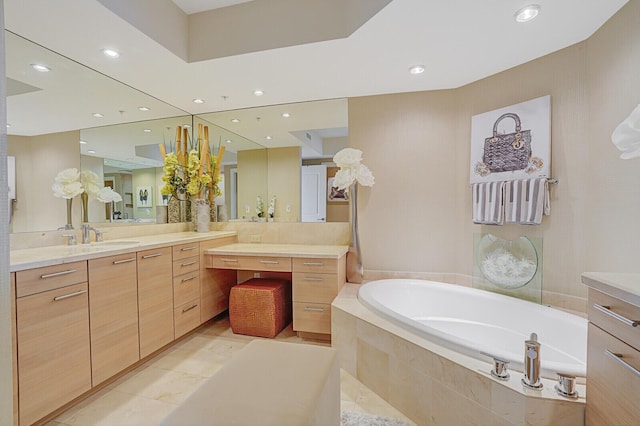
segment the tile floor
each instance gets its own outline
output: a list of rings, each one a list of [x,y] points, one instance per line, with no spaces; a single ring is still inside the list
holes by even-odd
[[[162,419],[228,360],[235,353],[255,337],[232,334],[227,316],[223,315],[211,321],[183,340],[160,353],[142,365],[66,411],[47,424],[47,426],[63,425],[84,426],[104,425],[115,426],[136,426],[155,425]],[[341,369],[341,410],[361,412],[401,419],[411,425],[415,425],[409,419],[346,372]],[[289,324],[275,339],[304,344],[328,344],[298,338]]]

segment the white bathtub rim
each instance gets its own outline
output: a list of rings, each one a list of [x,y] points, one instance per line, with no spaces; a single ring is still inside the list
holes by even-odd
[[[437,286],[446,287],[447,291],[472,292],[483,296],[484,293],[493,294],[484,290],[421,279],[409,279],[394,278],[370,281],[358,287],[357,301],[374,316],[379,316],[401,327],[415,328],[429,336],[417,335],[418,337],[453,352],[462,354],[473,359],[480,359],[487,362],[492,363],[492,356],[510,360],[509,369],[522,373],[523,367],[524,349],[522,354],[513,352],[503,352],[490,346],[484,346],[422,324],[414,321],[409,318],[395,313],[375,300],[371,301],[363,300],[360,296],[360,289],[370,283],[382,283],[390,281],[397,282],[426,282]],[[549,360],[545,360],[541,369],[541,376],[550,379],[557,379],[557,373],[571,374],[580,377],[586,377],[586,364],[576,359],[576,365],[559,364]],[[553,314],[565,318],[572,318],[578,321],[587,321],[577,316],[549,306],[541,305],[541,308],[550,309]],[[510,302],[524,306],[530,305],[533,303],[499,294],[494,295],[509,298]],[[406,330],[407,333],[413,334],[411,330]],[[473,345],[475,349],[468,348]]]

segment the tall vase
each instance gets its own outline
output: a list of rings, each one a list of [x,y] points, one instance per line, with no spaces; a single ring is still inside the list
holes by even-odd
[[[193,230],[196,232],[209,232],[210,220],[210,209],[208,201],[205,199],[199,198],[193,200],[191,205],[192,211],[192,216]]]
[[[176,223],[187,222],[191,220],[191,215],[190,200],[186,197],[183,199],[177,196],[173,195],[169,197],[168,204],[168,223]]]
[[[73,198],[68,198],[67,200],[66,198],[67,208],[67,217],[66,224],[64,227],[65,230],[69,230],[74,229],[72,223],[72,204]]]
[[[83,223],[87,223],[89,222],[88,217],[88,195],[85,191],[80,194],[81,198],[82,204],[82,217],[83,217],[82,221]]]
[[[357,183],[354,183],[350,188],[350,201],[349,199],[351,215],[351,241],[346,260],[346,273],[348,282],[359,284],[363,282],[363,275],[364,273],[358,231],[357,212]]]

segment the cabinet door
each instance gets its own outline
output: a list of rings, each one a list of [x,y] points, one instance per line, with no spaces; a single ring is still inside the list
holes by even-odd
[[[140,356],[143,358],[174,340],[173,297],[172,256],[171,246],[157,249],[144,251],[137,254],[138,264],[138,298],[140,345]]]
[[[17,325],[19,398],[20,424],[29,425],[87,391],[91,389],[91,367],[89,337],[89,320],[87,282],[20,298],[16,301]]]
[[[137,279],[136,256],[135,252],[121,255],[89,260],[89,296],[91,340],[91,352],[93,387],[140,360],[138,332]]]
[[[236,237],[227,237],[225,238],[202,241],[200,244],[200,282],[201,295],[200,311],[201,317],[199,322],[203,323],[224,311],[228,309],[229,301],[230,288],[237,283],[237,271],[232,269],[215,269],[207,267],[207,260],[206,249],[213,248],[237,242]]]

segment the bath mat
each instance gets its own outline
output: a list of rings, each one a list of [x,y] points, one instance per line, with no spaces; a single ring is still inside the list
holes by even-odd
[[[380,416],[358,412],[348,411],[341,411],[341,426],[360,426],[364,425],[369,426],[408,426],[407,422],[400,419]]]

